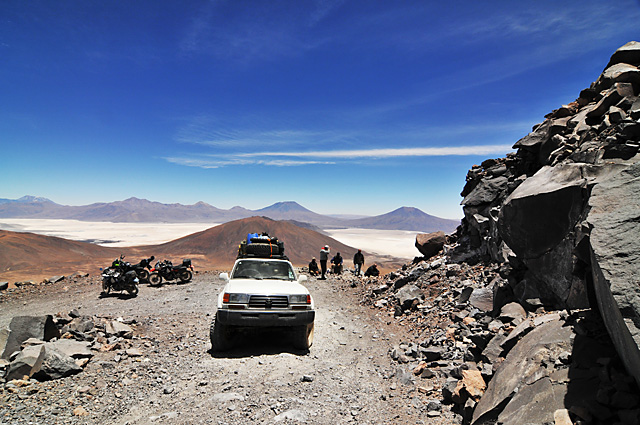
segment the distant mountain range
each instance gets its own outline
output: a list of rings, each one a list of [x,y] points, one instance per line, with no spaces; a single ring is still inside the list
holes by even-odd
[[[46,198],[25,196],[18,199],[0,199],[0,218],[61,219],[70,219],[83,221],[132,222],[199,222],[224,223],[234,220],[256,216],[262,216],[277,220],[289,220],[323,228],[346,228],[350,227],[386,230],[403,230],[425,232],[443,231],[447,233],[453,232],[460,223],[456,220],[445,219],[429,215],[416,208],[403,207],[383,215],[353,219],[319,214],[307,209],[295,202],[279,202],[259,210],[251,210],[238,206],[228,209],[221,209],[203,202],[191,205],[159,203],[133,197],[125,200],[108,203],[97,203],[81,206],[67,206],[58,204]]]

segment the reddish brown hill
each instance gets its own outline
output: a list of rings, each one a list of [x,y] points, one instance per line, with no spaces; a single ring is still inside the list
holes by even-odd
[[[153,254],[157,257],[165,256],[184,257],[190,256],[196,265],[203,263],[208,266],[227,266],[232,265],[236,257],[239,243],[246,238],[248,233],[259,233],[266,232],[270,235],[278,237],[285,245],[285,253],[294,265],[300,266],[307,265],[312,257],[319,257],[319,251],[325,245],[329,245],[333,254],[339,251],[346,260],[352,259],[356,249],[343,244],[332,238],[315,231],[297,226],[291,222],[283,221],[277,221],[264,217],[252,217],[244,219],[232,221],[164,244],[138,248]]]
[[[23,233],[0,230],[0,279],[22,279],[35,280],[59,274],[67,274],[79,271],[93,273],[101,267],[108,265],[112,259],[120,255],[121,249],[103,247],[89,243],[73,241],[61,238],[27,233]]]

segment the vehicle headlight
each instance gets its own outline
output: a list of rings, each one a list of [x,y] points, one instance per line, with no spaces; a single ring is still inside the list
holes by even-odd
[[[290,295],[289,300],[291,304],[311,304],[311,299],[310,295],[306,294],[302,294],[298,295]]]
[[[232,303],[247,304],[249,301],[249,296],[248,294],[238,293],[224,293],[223,298],[223,302],[226,303]]]

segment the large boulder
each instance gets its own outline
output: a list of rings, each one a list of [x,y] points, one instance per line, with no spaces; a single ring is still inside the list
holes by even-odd
[[[43,381],[67,377],[82,371],[82,368],[76,364],[75,359],[57,348],[55,343],[52,343],[31,339],[28,344],[11,363],[9,367],[10,379],[19,378],[25,375]],[[70,345],[61,344],[60,347],[77,354],[77,350],[70,348]],[[28,370],[30,373],[23,373]]]
[[[608,68],[615,64],[620,63],[633,64],[640,65],[640,43],[636,41],[630,41],[623,46],[616,50],[612,56],[606,68]]]
[[[21,351],[9,365],[6,377],[7,380],[22,379],[26,376],[30,378],[35,374],[40,371],[45,357],[45,351],[44,346],[37,346]]]
[[[394,295],[404,310],[410,308],[414,301],[420,302],[424,300],[425,296],[421,289],[414,285],[409,284],[403,287]]]
[[[416,235],[416,239],[415,246],[425,257],[430,258],[434,256],[443,249],[446,240],[445,233],[441,231],[437,232],[431,233],[424,234],[424,233]]]
[[[109,335],[121,337],[129,339],[133,337],[133,329],[129,326],[117,320],[109,320],[105,322],[105,334]]]
[[[16,351],[20,351],[22,343],[31,338],[35,338],[40,340],[47,341],[60,336],[59,332],[53,321],[53,317],[49,314],[44,316],[17,316],[12,319],[9,326],[9,334],[6,340],[5,346],[0,348],[3,349],[0,358],[7,359]]]
[[[41,380],[48,380],[64,378],[72,375],[81,372],[82,368],[77,364],[73,358],[58,350],[53,346],[45,344],[45,354],[42,365],[39,371],[34,374],[34,378]]]
[[[594,285],[599,307],[610,335],[627,369],[640,385],[640,230],[640,163],[636,163],[594,186],[589,203],[591,207],[587,220],[592,229],[590,239]]]
[[[640,68],[624,63],[619,63],[611,66],[604,71],[596,83],[596,88],[608,88],[618,82],[629,82],[636,86],[640,84]]]
[[[497,176],[499,177],[484,179],[463,199],[462,204],[468,206],[475,206],[490,203],[499,198],[502,193],[506,190],[508,183],[508,178],[503,176]]]
[[[567,164],[554,167],[545,167],[526,180],[510,194],[501,210],[498,226],[500,235],[505,242],[519,257],[526,259],[539,257],[559,244],[575,226],[583,210],[587,195],[587,180],[585,176],[585,165]]]
[[[553,365],[560,353],[571,350],[571,342],[572,330],[559,320],[554,320],[543,324],[530,332],[511,350],[489,384],[486,392],[477,405],[473,415],[472,425],[494,424],[497,417],[499,423],[516,425],[527,423],[553,423],[553,414],[556,409],[563,408],[563,394],[552,386],[547,375],[554,370],[547,365]],[[526,418],[513,414],[525,406],[522,410],[526,414]],[[533,394],[536,401],[545,401],[542,403],[531,403]]]
[[[588,293],[583,279],[575,274],[578,261],[574,254],[576,248],[588,231],[582,224],[587,212],[587,206],[591,189],[598,182],[628,166],[620,164],[592,165],[568,163],[542,167],[534,176],[525,180],[505,201],[500,213],[498,224],[498,230],[502,239],[526,267],[523,282],[534,286],[537,294],[533,297],[531,291],[519,291],[516,286],[516,296],[520,295],[519,301],[525,302],[527,298],[540,296],[549,306],[560,308],[589,308]]]
[[[93,354],[89,347],[90,343],[84,341],[80,341],[69,339],[61,339],[56,341],[47,343],[46,345],[51,347],[62,354],[69,357],[74,358],[83,358],[92,357]]]

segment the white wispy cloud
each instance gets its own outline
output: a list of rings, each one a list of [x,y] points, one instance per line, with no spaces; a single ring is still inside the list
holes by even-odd
[[[231,156],[226,159],[213,159],[174,157],[165,157],[164,159],[168,162],[178,165],[208,169],[212,169],[233,166],[240,166],[257,165],[283,167],[328,164],[332,164],[335,162],[325,161],[297,160],[277,159],[262,159],[250,158],[246,159],[236,156]]]
[[[327,151],[274,152],[257,152],[236,154],[236,156],[242,158],[265,157],[300,157],[323,158],[346,159],[357,159],[368,158],[375,159],[401,157],[420,157],[474,155],[503,154],[511,150],[511,145],[481,145],[477,146],[439,147],[388,148],[376,149],[339,150]]]
[[[371,149],[340,150],[318,151],[291,151],[279,152],[271,151],[238,153],[226,155],[218,155],[214,154],[204,155],[197,158],[179,157],[164,157],[166,161],[180,165],[203,168],[218,168],[230,166],[240,166],[257,165],[283,167],[313,165],[342,164],[352,161],[359,161],[364,159],[375,160],[395,158],[418,157],[463,156],[503,155],[511,150],[511,145],[486,145],[443,147],[399,148]],[[289,158],[305,158],[302,160]]]

